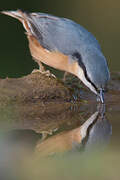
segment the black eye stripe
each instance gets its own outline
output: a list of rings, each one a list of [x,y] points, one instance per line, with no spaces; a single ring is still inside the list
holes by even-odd
[[[98,92],[98,90],[94,83],[90,80],[87,74],[87,71],[86,70],[84,71],[86,79],[90,82],[97,92]],[[85,67],[85,69],[86,69],[86,68]],[[83,68],[83,70],[84,70],[84,69]]]
[[[84,72],[85,77],[90,84],[91,82],[91,84],[95,89],[98,93],[98,90],[94,83],[90,80],[89,76],[88,76],[86,68],[83,62],[82,61],[82,56],[77,52],[76,52],[72,54],[73,59],[75,57],[77,59],[80,66],[83,70]]]

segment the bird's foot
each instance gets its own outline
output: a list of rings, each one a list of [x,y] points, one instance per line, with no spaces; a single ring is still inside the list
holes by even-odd
[[[39,69],[35,69],[31,72],[33,73],[37,73],[38,72],[45,75],[49,77],[54,77],[55,78],[57,77],[48,70],[46,71],[42,71]]]

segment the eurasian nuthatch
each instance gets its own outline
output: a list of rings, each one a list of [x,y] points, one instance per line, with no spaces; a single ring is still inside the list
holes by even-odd
[[[77,76],[90,90],[94,92],[102,103],[104,103],[104,90],[108,81],[110,76],[106,60],[104,56],[101,51],[101,47],[95,37],[89,32],[81,26],[73,21],[65,18],[61,18],[51,15],[43,13],[29,13],[23,12],[20,10],[15,11],[3,11],[4,14],[9,15],[21,21],[26,31],[27,37],[29,42],[29,46],[31,53],[32,57],[38,62],[39,66],[41,62],[57,69],[65,71],[73,74]]]

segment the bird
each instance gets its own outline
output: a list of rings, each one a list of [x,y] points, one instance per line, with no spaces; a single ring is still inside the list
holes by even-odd
[[[110,78],[110,74],[107,61],[105,57],[102,52],[101,47],[99,43],[92,33],[79,24],[70,19],[55,16],[50,14],[35,12],[30,13],[20,10],[13,11],[2,11],[3,14],[11,16],[19,20],[23,25],[26,31],[27,38],[29,43],[29,47],[31,55],[36,61],[39,65],[42,70],[42,63],[52,67],[72,74],[78,77],[96,96],[98,101],[104,104],[105,100],[104,99],[104,93],[107,85]]]

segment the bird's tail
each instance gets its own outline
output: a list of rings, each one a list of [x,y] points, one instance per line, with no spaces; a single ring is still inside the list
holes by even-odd
[[[19,20],[23,25],[25,29],[27,32],[27,34],[33,34],[33,33],[30,21],[29,20],[29,16],[27,15],[28,14],[20,10],[16,10],[18,11],[2,11],[1,13],[15,18]]]
[[[1,13],[15,18],[21,21],[23,21],[23,20],[25,17],[25,13],[20,10],[16,10],[18,11],[2,11]]]

